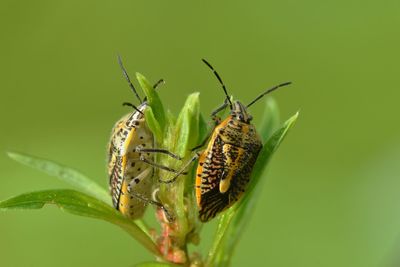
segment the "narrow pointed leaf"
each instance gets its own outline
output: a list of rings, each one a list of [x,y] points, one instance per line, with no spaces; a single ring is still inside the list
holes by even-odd
[[[242,200],[227,211],[221,216],[217,229],[217,234],[212,247],[209,253],[207,261],[208,265],[211,266],[216,262],[218,262],[218,266],[229,266],[233,251],[243,231],[255,204],[258,197],[254,194],[255,188],[265,171],[269,161],[276,150],[286,135],[297,119],[299,113],[297,113],[286,121],[284,125],[280,128],[271,136],[263,147],[258,157],[252,173],[250,183]],[[268,128],[263,127],[261,134],[267,134]]]
[[[111,198],[108,192],[103,188],[95,182],[83,174],[78,171],[55,162],[50,160],[42,159],[37,157],[14,152],[7,152],[8,156],[12,159],[18,162],[36,169],[44,172],[49,175],[54,176],[65,182],[66,182],[80,190],[93,196],[107,203],[111,203]]]
[[[182,155],[187,154],[191,148],[197,145],[199,134],[200,109],[199,100],[199,93],[194,93],[189,95],[178,117],[177,122],[175,127],[177,133],[180,132],[179,139],[177,141],[176,152]]]
[[[159,256],[159,252],[155,244],[148,235],[144,232],[132,221],[124,217],[109,205],[93,197],[77,191],[64,189],[62,190],[49,190],[26,193],[0,202],[0,210],[25,209],[39,209],[48,204],[52,204],[57,206],[62,210],[76,215],[104,220],[118,226],[127,232],[151,252]]]
[[[264,144],[266,143],[273,133],[277,130],[280,125],[280,119],[279,110],[276,101],[271,97],[270,97],[266,99],[265,103],[265,107],[263,112],[262,119],[258,128],[260,133],[261,138]]]
[[[298,112],[287,120],[282,127],[275,131],[273,135],[269,138],[267,142],[263,147],[257,159],[257,161],[254,167],[253,172],[251,177],[251,181],[247,190],[247,192],[244,197],[245,198],[251,197],[251,193],[261,178],[272,156],[276,151],[286,136],[288,132],[294,125],[298,117],[299,113]]]
[[[157,141],[158,142],[160,142],[162,140],[163,136],[163,131],[159,123],[158,122],[156,117],[150,105],[145,111],[145,114],[146,122],[149,128],[154,135]]]
[[[164,130],[166,125],[166,117],[164,108],[160,98],[158,94],[151,84],[148,81],[142,74],[136,72],[136,76],[138,80],[140,85],[146,96],[148,104],[152,109],[156,119],[162,130]]]

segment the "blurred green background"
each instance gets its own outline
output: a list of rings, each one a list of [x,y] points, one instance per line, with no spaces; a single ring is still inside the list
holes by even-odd
[[[163,78],[168,82],[159,93],[172,112],[178,112],[188,94],[194,91],[201,91],[202,110],[206,115],[222,101],[223,95],[216,80],[200,59],[205,57],[217,68],[233,96],[248,102],[264,89],[290,79],[294,85],[273,94],[281,109],[281,116],[284,120],[300,109],[300,118],[272,161],[259,203],[233,259],[234,266],[333,267],[400,266],[400,126],[399,122],[400,2],[396,0],[266,1],[113,1],[20,1],[2,0],[0,4],[0,66],[1,78],[0,199],[35,190],[68,187],[64,183],[8,159],[4,151],[12,150],[49,158],[80,170],[106,187],[105,158],[106,146],[113,123],[130,108],[120,106],[122,102],[134,99],[120,72],[115,55],[121,54],[130,73],[139,71],[152,81]],[[105,222],[69,215],[51,206],[39,211],[0,213],[0,266],[131,266],[135,263],[152,259],[151,255],[121,230]],[[250,109],[256,120],[263,110],[260,103]],[[206,226],[204,240],[206,245],[212,237],[212,226]]]

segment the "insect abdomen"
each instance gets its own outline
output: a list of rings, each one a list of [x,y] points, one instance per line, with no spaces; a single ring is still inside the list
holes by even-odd
[[[137,147],[154,147],[154,138],[151,132],[146,125],[143,114],[136,111],[123,117],[115,126],[113,130],[110,142],[109,155],[109,162],[108,166],[110,181],[110,190],[112,197],[114,207],[120,211],[124,215],[133,219],[139,218],[144,214],[147,203],[141,199],[150,199],[152,190],[153,183],[152,179],[153,173],[153,167],[145,163],[141,159],[141,155],[148,160],[153,161],[153,157],[151,154],[135,152]],[[143,104],[140,109],[144,110],[147,104]],[[128,189],[130,186],[130,192]]]
[[[199,165],[197,170],[196,185],[196,191],[197,201],[199,208],[199,219],[204,222],[210,220],[219,213],[233,205],[242,195],[246,188],[250,178],[251,172],[256,161],[258,154],[261,149],[262,145],[253,127],[251,126],[237,124],[230,116],[216,128],[208,146],[199,159]]]

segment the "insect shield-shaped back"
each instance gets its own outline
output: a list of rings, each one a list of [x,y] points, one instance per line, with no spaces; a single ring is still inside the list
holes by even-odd
[[[197,203],[200,208],[199,215],[201,221],[207,221],[214,217],[220,212],[228,208],[240,198],[245,191],[248,184],[253,166],[262,147],[262,143],[253,125],[249,123],[249,118],[246,111],[233,113],[229,116],[217,126],[216,126],[205,151],[200,156],[197,170],[196,189]],[[235,102],[234,106],[243,107],[240,102]]]
[[[164,153],[176,159],[181,158],[168,151],[155,148],[155,142],[153,134],[146,123],[145,115],[145,110],[149,107],[147,102],[141,99],[134,87],[119,57],[118,59],[124,75],[134,93],[141,104],[137,107],[129,103],[123,103],[134,108],[134,111],[126,115],[117,122],[114,126],[109,144],[108,157],[108,170],[110,191],[114,207],[121,212],[124,216],[134,219],[142,217],[145,211],[147,204],[153,204],[164,211],[169,221],[173,220],[173,216],[168,212],[164,205],[152,199],[152,195],[155,190],[153,178],[155,167],[170,171],[177,171],[161,165],[157,165],[154,161],[154,153]],[[161,82],[157,82],[154,87],[158,86]]]
[[[291,83],[284,83],[274,87],[266,91],[246,106],[238,101],[232,103],[222,80],[218,74],[214,69],[207,61],[203,60],[213,71],[222,86],[226,96],[226,100],[223,106],[216,111],[220,111],[229,104],[231,111],[230,115],[216,126],[212,133],[206,148],[199,156],[199,162],[196,173],[196,196],[199,209],[199,217],[201,221],[205,222],[213,218],[219,213],[230,207],[241,198],[246,189],[251,177],[252,170],[262,147],[262,143],[260,138],[256,131],[255,127],[251,124],[252,116],[247,112],[247,108],[253,104],[263,96],[282,86],[287,85]],[[215,120],[219,122],[220,118]],[[212,113],[214,116],[217,112]]]
[[[147,203],[132,193],[134,193],[146,199],[151,199],[153,181],[152,180],[154,168],[143,161],[143,157],[152,162],[154,158],[153,154],[142,153],[136,152],[136,148],[140,146],[149,147],[154,147],[154,139],[153,135],[147,126],[142,112],[143,112],[148,104],[144,103],[138,107],[139,111],[135,111],[123,117],[113,128],[109,146],[109,150],[108,173],[110,178],[109,183],[114,207],[120,211],[124,215],[130,218],[136,219],[141,217],[145,211]]]

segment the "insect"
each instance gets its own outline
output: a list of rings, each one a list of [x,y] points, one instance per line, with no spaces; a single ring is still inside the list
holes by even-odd
[[[215,122],[215,126],[210,135],[206,138],[202,144],[194,148],[193,150],[203,147],[208,142],[204,150],[196,154],[183,168],[187,168],[192,162],[198,159],[198,164],[196,172],[195,191],[199,213],[199,219],[205,223],[216,216],[216,215],[230,207],[241,198],[250,180],[251,173],[260,151],[263,145],[254,125],[251,124],[252,116],[248,113],[247,109],[265,95],[283,86],[289,85],[290,82],[283,83],[265,91],[246,106],[239,101],[232,102],[227,92],[227,89],[219,75],[211,65],[203,58],[203,62],[211,69],[221,85],[226,97],[224,103],[211,114],[212,117]],[[221,111],[227,107],[228,105],[230,109],[230,115],[223,121],[216,115]],[[177,178],[176,174],[169,182]]]
[[[120,58],[118,57],[119,64],[130,87],[141,104],[137,107],[129,103],[122,103],[134,108],[134,111],[124,116],[117,122],[113,128],[109,144],[108,153],[108,164],[109,186],[113,204],[115,208],[128,218],[135,219],[140,218],[144,214],[147,204],[152,204],[157,206],[165,211],[167,216],[172,220],[172,217],[162,203],[152,200],[154,182],[152,178],[154,174],[154,167],[164,169],[173,172],[177,171],[165,166],[161,166],[154,163],[154,153],[163,153],[178,159],[182,158],[166,150],[155,148],[155,142],[154,137],[146,122],[144,113],[148,105],[146,99],[142,100],[133,85],[124,67]],[[159,81],[154,87],[158,86],[162,80]]]
[[[232,102],[227,92],[227,90],[222,80],[210,63],[203,59],[203,62],[211,69],[223,88],[226,98],[222,106],[212,113],[216,125],[205,149],[199,156],[199,160],[196,172],[196,196],[200,220],[204,222],[213,218],[219,213],[225,210],[238,201],[245,191],[250,179],[251,172],[262,147],[262,143],[254,125],[251,124],[252,116],[248,113],[247,109],[265,95],[283,86],[289,85],[291,82],[285,82],[265,91],[246,106],[239,101]],[[221,110],[229,105],[230,109],[230,115],[222,121],[215,115]]]

